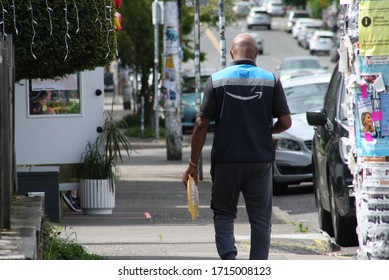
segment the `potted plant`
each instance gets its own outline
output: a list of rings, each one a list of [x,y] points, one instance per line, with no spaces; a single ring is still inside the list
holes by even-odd
[[[121,128],[124,121],[118,121],[113,119],[112,115],[109,112],[103,124],[102,131],[95,140],[87,142],[85,149],[81,156],[80,179],[80,203],[83,210],[84,214],[112,214],[112,210],[115,206],[115,180],[118,174],[118,166],[122,161],[122,152],[125,152],[129,157],[132,151],[132,146],[130,140],[123,132]]]

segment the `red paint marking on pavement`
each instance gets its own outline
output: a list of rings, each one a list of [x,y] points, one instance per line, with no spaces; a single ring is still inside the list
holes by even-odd
[[[145,214],[144,212],[145,216],[147,219],[151,219],[151,216],[149,212],[145,212]]]

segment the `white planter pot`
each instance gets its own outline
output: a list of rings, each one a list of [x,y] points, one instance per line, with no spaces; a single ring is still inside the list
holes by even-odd
[[[112,214],[112,210],[115,206],[115,193],[116,192],[112,191],[110,180],[80,180],[80,204],[84,214]]]

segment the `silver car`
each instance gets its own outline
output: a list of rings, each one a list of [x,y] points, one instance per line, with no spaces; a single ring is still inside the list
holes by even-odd
[[[323,99],[328,87],[331,76],[331,73],[327,73],[294,78],[283,82],[284,90],[292,117],[292,127],[284,132],[273,135],[275,146],[275,158],[273,180],[273,191],[274,195],[284,194],[290,184],[298,184],[302,182],[312,182],[313,178],[312,165],[312,154],[311,149],[314,130],[313,127],[308,125],[306,118],[306,111],[315,108],[323,106]]]
[[[334,48],[335,35],[336,34],[331,31],[325,30],[316,30],[310,39],[309,44],[309,46],[310,54],[313,55],[320,52],[325,53],[329,55],[330,51]]]
[[[258,33],[250,32],[249,34],[255,39],[258,50],[258,53],[262,55],[264,52],[263,39]]]
[[[269,31],[271,28],[271,16],[267,13],[266,9],[256,7],[252,7],[254,8],[251,8],[250,12],[246,19],[247,27],[250,31],[253,27],[264,27],[268,29]]]

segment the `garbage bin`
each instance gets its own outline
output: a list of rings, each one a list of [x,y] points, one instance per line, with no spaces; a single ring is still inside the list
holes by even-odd
[[[60,166],[35,166],[33,167],[17,167],[17,173],[18,185],[17,194],[22,195],[26,195],[29,193],[44,192],[45,199],[45,215],[49,218],[51,222],[60,222],[62,217],[61,208],[61,202],[59,188],[59,178]]]

